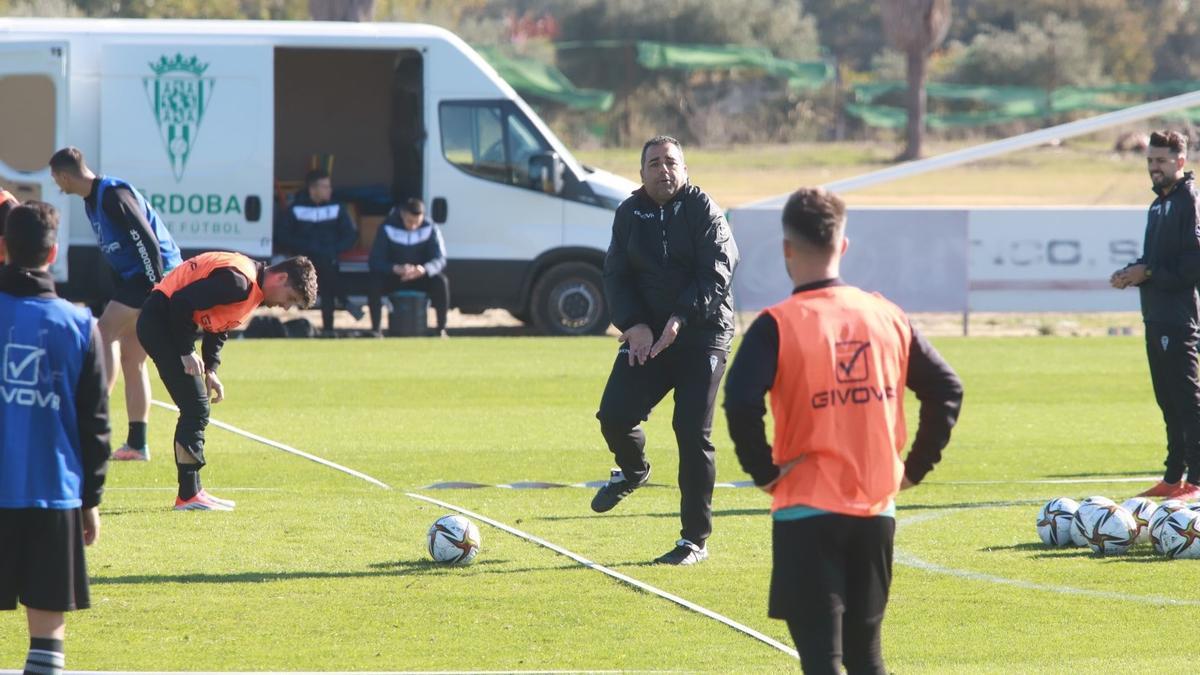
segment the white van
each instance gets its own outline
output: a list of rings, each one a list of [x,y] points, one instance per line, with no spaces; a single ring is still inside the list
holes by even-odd
[[[600,274],[615,208],[637,185],[612,174],[580,165],[530,108],[475,51],[449,31],[419,24],[134,20],[0,19],[0,183],[22,197],[49,200],[67,216],[55,273],[68,297],[93,302],[108,280],[80,199],[62,196],[50,179],[46,162],[57,148],[75,144],[98,172],[121,177],[136,185],[156,208],[187,255],[204,250],[236,250],[264,259],[272,254],[274,215],[289,194],[296,191],[314,159],[333,162],[334,188],[357,204],[361,250],[395,198],[420,195],[446,238],[453,304],[468,313],[498,306],[554,335],[603,332],[608,324]],[[348,272],[365,272],[364,250],[342,262]]]

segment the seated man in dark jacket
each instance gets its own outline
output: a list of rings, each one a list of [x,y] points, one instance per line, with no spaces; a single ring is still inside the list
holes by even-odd
[[[369,258],[371,278],[369,305],[373,332],[379,334],[381,321],[381,295],[398,290],[422,291],[429,296],[437,315],[437,330],[444,338],[449,304],[449,281],[443,273],[446,265],[446,253],[444,241],[439,228],[424,218],[424,203],[420,199],[412,198],[393,210],[381,227],[375,239]]]
[[[277,236],[278,249],[288,254],[308,256],[316,269],[319,281],[323,327],[326,334],[332,334],[335,302],[340,298],[357,321],[362,317],[361,306],[351,306],[346,301],[340,278],[337,261],[339,255],[353,247],[357,238],[357,232],[347,209],[340,204],[332,202],[332,189],[330,175],[322,169],[314,169],[306,175],[306,189],[286,211],[283,226]]]

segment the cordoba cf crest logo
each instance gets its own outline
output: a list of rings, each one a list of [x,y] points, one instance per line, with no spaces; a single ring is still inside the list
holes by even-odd
[[[178,53],[172,59],[162,55],[159,61],[148,64],[155,76],[143,78],[145,92],[155,118],[176,182],[181,181],[189,157],[195,146],[202,120],[211,98],[215,82],[213,78],[202,76],[210,64],[199,62],[197,57],[193,55],[188,60]]]

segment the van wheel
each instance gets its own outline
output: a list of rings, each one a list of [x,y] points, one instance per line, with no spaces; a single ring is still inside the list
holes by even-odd
[[[535,325],[540,332],[551,335],[577,335],[602,334],[607,330],[609,319],[600,270],[593,265],[575,262],[559,264],[549,269],[534,286],[531,312]]]

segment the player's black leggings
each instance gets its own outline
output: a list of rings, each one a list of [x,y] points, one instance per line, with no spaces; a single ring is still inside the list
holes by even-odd
[[[787,621],[790,634],[800,655],[802,671],[807,675],[841,675],[843,664],[848,675],[866,674],[873,675],[886,675],[887,671],[882,657],[881,642],[881,617],[870,626],[859,624],[855,626],[845,626],[840,622],[826,622],[818,624],[801,621]],[[845,651],[831,649],[836,637],[844,646]]]
[[[843,664],[848,674],[883,675],[887,673],[882,657],[881,628],[890,586],[895,519],[887,516],[865,517],[828,514],[791,521],[776,521],[773,525],[773,566],[769,614],[773,617],[785,619],[800,656],[802,669],[807,675],[841,673]]]
[[[167,299],[160,293],[152,293],[143,307],[137,323],[137,336],[148,355],[153,361],[171,398],[180,411],[173,439],[190,454],[201,467],[205,464],[204,449],[204,433],[209,420],[210,406],[207,389],[201,377],[187,374],[184,370],[178,349],[172,341],[169,322]]]

